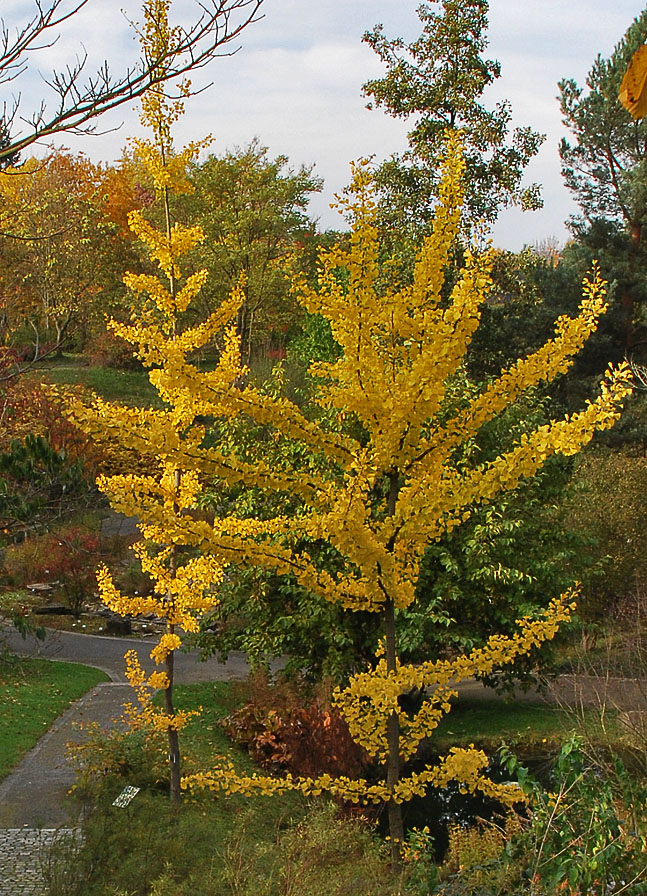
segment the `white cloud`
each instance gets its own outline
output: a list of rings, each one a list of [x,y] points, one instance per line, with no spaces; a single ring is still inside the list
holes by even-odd
[[[404,146],[407,124],[378,112],[366,112],[360,86],[381,71],[379,60],[361,40],[363,32],[383,21],[386,35],[415,39],[421,28],[415,12],[418,0],[264,0],[264,18],[244,31],[236,45],[243,46],[237,55],[215,61],[195,78],[196,84],[214,83],[210,89],[189,101],[178,135],[179,142],[213,132],[216,136],[215,152],[245,144],[257,135],[273,155],[287,154],[294,166],[316,163],[316,172],[326,178],[326,194],[314,200],[324,226],[338,226],[338,220],[325,210],[329,200],[348,180],[348,161],[374,152],[381,160]],[[504,212],[496,237],[512,249],[564,230],[562,222],[575,210],[561,179],[557,146],[564,131],[556,98],[558,79],[574,76],[581,84],[598,52],[607,57],[635,16],[643,11],[643,2],[632,0],[490,0],[489,57],[500,59],[503,75],[488,95],[488,102],[508,97],[513,104],[513,125],[528,125],[548,134],[545,145],[528,170],[528,180],[544,182],[545,210],[539,213]],[[90,54],[89,72],[108,55],[115,72],[134,58],[137,46],[119,8],[123,4],[132,18],[138,18],[139,3],[134,0],[91,0],[54,47],[36,57],[42,70],[73,60],[82,42]],[[101,130],[126,122],[123,129],[91,140],[65,136],[60,141],[73,149],[83,149],[95,159],[117,159],[127,135],[137,130],[137,113],[124,106],[99,122]],[[31,6],[23,0],[0,0],[2,14],[8,23],[29,14]],[[32,76],[23,86],[25,108],[36,108],[44,94],[42,83]],[[177,17],[186,23],[195,17],[197,0],[175,0]]]

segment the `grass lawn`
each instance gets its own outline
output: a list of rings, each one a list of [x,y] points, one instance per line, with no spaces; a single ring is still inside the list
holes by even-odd
[[[488,751],[497,749],[502,742],[512,745],[524,745],[530,747],[547,742],[560,744],[580,726],[580,719],[573,713],[559,707],[529,702],[506,702],[502,700],[486,699],[459,698],[453,705],[451,712],[443,718],[434,735],[434,741],[441,752],[451,746],[474,742]]]
[[[159,399],[156,391],[149,382],[146,370],[121,370],[102,367],[53,365],[41,369],[40,375],[44,381],[60,385],[82,385],[91,389],[106,400],[121,402],[129,405],[144,406],[159,403]]]
[[[49,728],[59,715],[74,701],[99,682],[108,680],[106,675],[99,670],[78,664],[55,662],[42,659],[20,659],[0,657],[0,703],[2,710],[0,717],[0,779],[4,778]]]
[[[531,749],[542,745],[542,750],[553,746],[557,748],[581,726],[582,719],[576,714],[559,707],[524,701],[510,703],[496,699],[460,698],[454,702],[451,712],[443,719],[432,737],[433,746],[440,754],[451,747],[475,743],[487,752],[495,752],[502,743]],[[192,758],[198,763],[205,763],[213,753],[230,753],[232,748],[219,723],[220,719],[235,709],[228,682],[219,683],[175,686],[176,705],[184,709],[202,709],[201,714],[192,721],[183,732]],[[596,713],[592,712],[587,716],[589,734],[593,734]],[[246,755],[240,753],[241,759],[249,769]],[[160,695],[155,700],[161,705]]]

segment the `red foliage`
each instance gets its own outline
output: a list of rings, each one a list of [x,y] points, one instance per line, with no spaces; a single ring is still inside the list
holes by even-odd
[[[295,775],[316,776],[321,774],[357,776],[368,766],[370,760],[366,753],[352,740],[345,720],[337,710],[331,707],[329,698],[311,695],[305,699],[296,687],[285,681],[271,686],[264,677],[256,676],[248,684],[250,695],[246,704],[223,721],[226,732],[234,741],[245,745],[254,759],[261,767],[277,772],[290,772]]]
[[[59,397],[38,379],[37,372],[16,373],[20,370],[22,358],[20,350],[0,346],[0,451],[6,451],[14,439],[22,440],[27,434],[41,435],[46,438],[53,449],[57,451],[65,450],[67,456],[72,460],[79,459],[83,461],[89,478],[95,477],[101,462],[100,453],[92,441],[68,420]],[[69,387],[68,391],[82,392],[81,387]]]
[[[71,608],[79,615],[84,600],[95,585],[95,571],[99,558],[100,538],[75,526],[66,526],[56,532],[30,538],[19,544],[9,546],[5,551],[4,564],[9,574],[23,586],[35,581],[57,583]]]
[[[93,338],[84,354],[85,359],[93,366],[99,366],[117,369],[137,369],[142,365],[134,355],[132,346],[112,331],[105,329]]]

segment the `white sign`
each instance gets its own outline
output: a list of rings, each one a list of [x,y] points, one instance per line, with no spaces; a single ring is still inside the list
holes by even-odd
[[[122,808],[127,807],[139,791],[140,787],[127,786],[117,798],[112,803],[113,806]]]

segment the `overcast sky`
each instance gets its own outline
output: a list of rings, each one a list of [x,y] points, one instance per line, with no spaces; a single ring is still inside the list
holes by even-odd
[[[362,41],[363,32],[382,21],[387,35],[413,40],[422,30],[415,11],[419,0],[263,0],[264,17],[244,32],[237,55],[216,60],[194,80],[214,83],[208,90],[187,102],[187,115],[177,130],[178,143],[212,132],[217,137],[212,151],[220,153],[259,138],[273,156],[285,153],[294,167],[314,164],[316,173],[325,179],[324,192],[312,200],[311,209],[323,228],[344,226],[339,216],[328,208],[334,194],[348,182],[348,161],[372,154],[379,160],[405,148],[407,125],[378,111],[367,111],[361,92],[362,83],[382,72],[378,58]],[[577,210],[562,182],[557,147],[566,131],[560,120],[557,81],[572,76],[582,85],[597,53],[608,56],[644,3],[630,0],[490,0],[489,56],[502,62],[502,76],[486,96],[489,104],[505,98],[512,102],[515,126],[530,125],[547,136],[544,146],[528,170],[528,180],[542,183],[545,206],[541,212],[504,211],[494,230],[495,244],[514,250],[551,236],[566,241],[565,219]],[[91,60],[109,59],[116,73],[137,49],[121,8],[137,18],[137,5],[130,0],[91,0],[54,47],[41,51],[32,61],[32,72],[21,80],[23,110],[36,107],[48,94],[36,71],[46,74],[53,65],[63,68],[84,45]],[[128,136],[138,131],[136,111],[124,107],[101,121],[101,128],[123,127],[95,138],[65,137],[62,142],[74,151],[83,150],[94,160],[115,161]],[[0,0],[0,12],[9,27],[19,24],[31,6],[30,0]],[[175,0],[176,16],[181,20],[195,10],[194,0]]]

